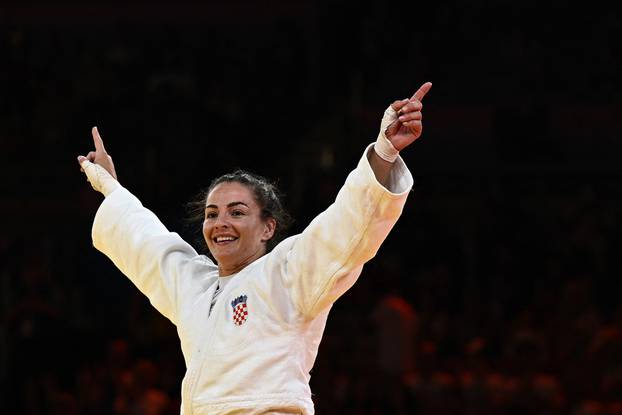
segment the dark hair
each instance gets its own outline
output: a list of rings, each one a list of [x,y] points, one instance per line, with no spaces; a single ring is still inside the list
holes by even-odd
[[[286,232],[293,222],[293,218],[290,215],[284,208],[281,200],[282,194],[275,184],[264,177],[241,169],[238,169],[232,172],[222,175],[212,180],[207,189],[200,192],[197,198],[188,204],[190,215],[190,222],[196,225],[204,220],[204,212],[207,198],[211,191],[218,185],[225,182],[236,182],[247,186],[251,191],[261,210],[261,217],[264,219],[271,218],[275,219],[276,223],[275,231],[273,236],[266,244],[266,252],[270,252],[286,235]],[[201,239],[203,246],[205,243],[201,233]]]

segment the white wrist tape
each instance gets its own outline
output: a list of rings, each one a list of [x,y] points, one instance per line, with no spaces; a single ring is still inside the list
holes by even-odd
[[[396,112],[390,105],[385,111],[384,115],[381,121],[380,131],[376,142],[374,146],[374,149],[378,156],[387,161],[393,163],[397,159],[399,152],[388,139],[385,134],[386,130],[398,117]]]
[[[98,164],[92,163],[87,160],[82,160],[81,166],[93,188],[101,193],[105,196],[107,196],[118,187],[120,186],[119,182],[106,170]]]

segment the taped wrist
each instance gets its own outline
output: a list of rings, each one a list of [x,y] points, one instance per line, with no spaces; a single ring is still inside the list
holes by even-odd
[[[397,118],[397,112],[390,106],[386,109],[381,122],[380,131],[376,142],[374,146],[374,149],[378,156],[388,162],[393,163],[397,159],[399,152],[388,139],[386,136],[386,130]]]
[[[374,149],[378,156],[387,161],[391,163],[395,162],[397,158],[399,153],[392,144],[386,137],[385,133],[380,133],[374,147]]]
[[[87,176],[88,180],[93,188],[101,193],[105,196],[107,196],[120,186],[119,182],[106,170],[98,164],[92,163],[87,160],[82,161],[81,166]]]

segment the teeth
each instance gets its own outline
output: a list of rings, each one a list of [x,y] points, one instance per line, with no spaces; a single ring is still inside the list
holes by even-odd
[[[235,238],[230,236],[221,236],[223,237],[218,237],[216,238],[216,242],[231,241],[235,240]]]

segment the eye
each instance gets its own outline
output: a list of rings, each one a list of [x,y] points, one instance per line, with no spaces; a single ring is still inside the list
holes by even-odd
[[[205,217],[207,219],[212,219],[217,217],[217,213],[214,211],[208,211],[210,212],[206,212]]]
[[[244,212],[240,210],[233,210],[231,213],[231,215],[235,217],[239,216],[243,216],[244,214]]]

